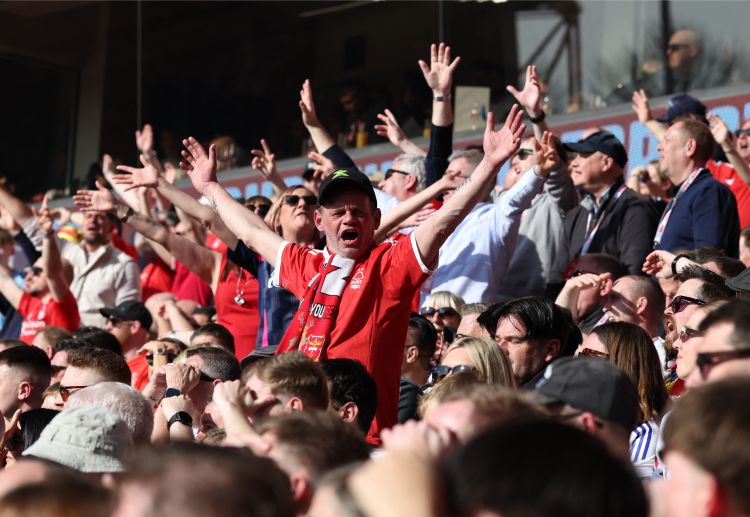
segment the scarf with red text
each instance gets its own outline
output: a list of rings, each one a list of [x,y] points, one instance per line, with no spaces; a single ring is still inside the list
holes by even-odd
[[[302,299],[299,308],[280,343],[277,354],[299,350],[312,359],[318,361],[330,342],[332,328],[341,300],[341,296],[355,264],[355,260],[330,253],[325,247],[323,251],[324,259],[320,267],[320,272],[312,278]]]

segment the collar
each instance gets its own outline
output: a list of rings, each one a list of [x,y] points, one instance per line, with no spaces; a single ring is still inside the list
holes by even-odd
[[[696,171],[694,169],[693,171],[687,175],[683,181],[678,184],[673,186],[671,190],[671,197],[673,198],[675,197],[677,193],[685,182],[690,176],[692,174]],[[700,172],[696,176],[696,180],[700,175],[700,173],[701,172],[705,169],[703,167],[696,169]]]
[[[607,204],[616,191],[624,184],[624,176],[619,176],[598,200],[597,199],[594,194],[587,192],[581,203],[586,209],[595,213],[600,212]]]

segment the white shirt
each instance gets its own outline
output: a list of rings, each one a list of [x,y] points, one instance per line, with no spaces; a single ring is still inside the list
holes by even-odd
[[[423,286],[424,292],[448,291],[460,296],[467,303],[492,303],[498,300],[499,287],[504,277],[514,250],[522,213],[530,204],[532,200],[542,189],[545,179],[537,176],[530,168],[508,192],[493,203],[480,203],[474,208],[448,238],[440,249],[438,265],[432,277],[432,283],[428,280]]]
[[[78,305],[82,326],[104,326],[105,319],[99,312],[100,308],[111,307],[128,300],[140,300],[141,295],[140,286],[139,269],[131,257],[108,244],[99,247],[95,252],[88,254],[82,245],[67,245],[62,253],[63,258],[70,262],[74,269],[74,279],[70,287]]]

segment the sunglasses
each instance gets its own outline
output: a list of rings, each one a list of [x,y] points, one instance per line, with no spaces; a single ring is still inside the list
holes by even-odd
[[[71,394],[81,389],[89,387],[87,386],[62,386],[62,384],[59,388],[59,392],[63,402],[67,402]]]
[[[706,302],[699,299],[681,295],[679,295],[674,297],[672,301],[668,307],[671,309],[673,314],[675,314],[683,310],[687,305],[692,304],[703,306]]]
[[[691,45],[680,43],[673,43],[666,46],[667,51],[676,52],[683,49],[687,48]]]
[[[702,334],[696,329],[691,328],[683,325],[679,331],[679,336],[682,341],[686,341],[692,337],[701,336]]]
[[[738,129],[734,131],[734,135],[737,137],[739,137],[743,135],[748,136],[750,136],[750,128],[746,128],[748,129]]]
[[[167,362],[170,363],[175,359],[176,355],[173,351],[165,351],[157,355],[165,355],[167,358]],[[153,366],[154,352],[149,352],[145,355],[148,366]]]
[[[460,364],[452,367],[441,365],[436,366],[431,369],[431,377],[432,383],[436,383],[446,377],[450,374],[456,374],[462,372],[475,372],[476,368],[468,365]]]
[[[289,206],[294,206],[298,205],[300,200],[304,201],[305,205],[310,206],[317,206],[317,197],[310,195],[303,196],[293,195],[288,195],[284,197],[284,203]]]
[[[423,307],[420,311],[421,316],[430,317],[436,313],[441,316],[458,315],[458,312],[452,308],[448,307],[444,307],[437,309],[433,307]]]
[[[25,269],[25,275],[28,275],[30,272],[32,276],[37,276],[41,275],[44,271],[41,267],[36,266],[32,266]]]
[[[410,173],[403,171],[391,168],[388,168],[386,172],[384,178],[384,180],[388,180],[394,173],[396,173],[407,176],[411,174]]]
[[[590,357],[595,357],[599,358],[608,359],[609,357],[609,353],[603,352],[596,350],[588,348],[584,348],[579,354],[579,356]]]
[[[128,321],[111,315],[107,317],[107,321],[114,326],[116,326],[120,324],[121,323]]]
[[[746,358],[750,357],[750,348],[744,348],[746,349],[731,350],[727,351],[711,352],[698,353],[696,359],[696,365],[698,366],[702,379],[706,380],[711,370],[716,366],[722,363],[733,360]]]
[[[246,204],[245,206],[249,209],[258,215],[263,216],[267,215],[270,209],[270,206],[266,204]]]
[[[522,148],[517,151],[516,156],[519,160],[524,160],[533,154],[534,150]]]
[[[217,379],[215,378],[210,376],[205,373],[206,372],[201,371],[200,374],[200,378],[199,376],[200,381],[211,382],[215,381]]]

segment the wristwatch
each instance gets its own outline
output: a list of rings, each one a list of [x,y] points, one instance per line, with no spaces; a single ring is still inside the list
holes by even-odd
[[[168,422],[168,431],[174,423],[180,423],[188,427],[192,428],[193,419],[188,413],[183,411],[179,411],[170,418]]]
[[[173,388],[168,388],[165,392],[164,398],[167,398],[181,395],[181,393],[179,389]]]

